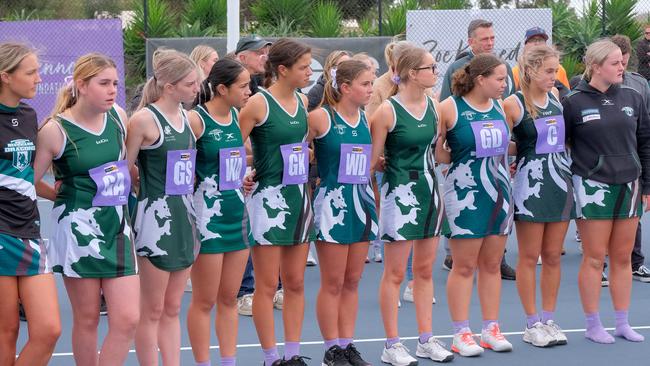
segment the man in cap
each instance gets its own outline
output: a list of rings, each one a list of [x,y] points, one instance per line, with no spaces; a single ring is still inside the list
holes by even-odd
[[[525,33],[525,38],[523,51],[524,53],[533,47],[540,45],[545,45],[549,38],[545,30],[539,27],[534,27],[529,29]],[[555,85],[560,93],[560,97],[562,97],[568,93],[570,89],[569,81],[565,70],[562,65],[560,65],[556,75],[556,81]],[[519,63],[512,68],[512,69],[515,86],[518,91],[519,87]]]
[[[251,81],[250,86],[252,95],[255,94],[263,83],[263,76],[270,46],[272,43],[257,36],[248,36],[240,39],[235,50],[235,59],[242,63],[251,75]]]

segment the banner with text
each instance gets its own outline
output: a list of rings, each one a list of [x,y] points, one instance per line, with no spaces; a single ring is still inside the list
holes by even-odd
[[[40,124],[50,114],[54,106],[58,90],[71,80],[75,61],[78,57],[91,52],[98,52],[108,56],[115,61],[117,67],[119,81],[117,102],[120,106],[124,106],[125,96],[124,71],[124,56],[121,19],[107,19],[105,20],[58,20],[7,22],[0,22],[0,42],[18,42],[28,44],[39,52],[40,72],[42,82],[38,85],[36,97],[32,100],[26,100],[35,110]]]
[[[511,65],[515,64],[518,56],[523,50],[524,37],[527,29],[534,27],[541,27],[552,38],[552,13],[550,9],[474,9],[470,10],[426,10],[408,11],[406,39],[425,48],[431,52],[438,65],[439,78],[437,88],[441,85],[443,77],[449,65],[454,62],[459,54],[469,51],[467,27],[472,20],[481,18],[493,22],[495,34],[495,54],[503,58]]]

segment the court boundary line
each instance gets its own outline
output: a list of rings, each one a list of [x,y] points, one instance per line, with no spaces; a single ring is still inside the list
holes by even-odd
[[[362,343],[385,342],[386,338],[377,338],[355,339],[353,343]],[[238,344],[236,348],[260,348],[261,344],[258,343],[252,344]],[[308,341],[300,342],[301,345],[309,346],[310,345],[320,345],[324,344],[324,340],[318,341]],[[73,352],[64,352],[60,353],[53,353],[52,357],[68,357],[73,356]],[[564,333],[575,333],[584,332],[587,330],[583,328],[581,329],[573,329],[563,330]],[[453,334],[447,334],[445,335],[434,335],[435,338],[442,339],[448,339],[453,338]],[[516,331],[514,332],[502,332],[503,335],[523,335],[524,331]],[[650,330],[650,326],[633,326],[632,329],[637,330]],[[400,337],[401,340],[414,340],[420,338],[417,336],[412,336],[408,337]],[[179,348],[182,351],[191,351],[193,347],[189,346]],[[209,350],[219,349],[219,345],[210,345]],[[276,346],[284,346],[284,342],[278,342]],[[610,328],[604,328],[608,331],[612,331],[616,329],[612,327]],[[128,353],[135,353],[135,349],[130,349]],[[479,334],[475,334],[475,336],[480,336],[480,332]]]

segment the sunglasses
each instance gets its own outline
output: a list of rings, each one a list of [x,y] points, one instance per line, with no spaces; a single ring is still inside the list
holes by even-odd
[[[418,71],[421,70],[426,70],[430,69],[434,74],[436,71],[437,65],[431,65],[433,66],[428,66],[416,68],[413,69]]]

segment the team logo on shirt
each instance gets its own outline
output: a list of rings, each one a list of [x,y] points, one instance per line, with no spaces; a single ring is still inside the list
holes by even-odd
[[[166,135],[170,135],[171,133],[171,127],[169,126],[165,126],[164,129],[164,134]]]
[[[14,118],[11,121],[11,123],[13,127],[17,127],[19,124],[19,123],[18,119]]]
[[[634,113],[634,109],[632,107],[626,106],[622,108],[621,107],[621,111],[623,111],[627,116],[632,117]]]
[[[234,137],[234,133],[227,133],[225,134],[226,138],[226,142],[228,142],[236,140],[235,135]]]
[[[22,171],[29,167],[32,159],[32,155],[35,150],[35,146],[32,141],[25,139],[19,139],[10,141],[4,149],[5,153],[13,153],[12,163],[13,167],[20,171]]]
[[[215,141],[221,141],[223,131],[220,129],[215,129],[211,131],[208,134],[212,136]]]
[[[472,111],[465,111],[461,113],[461,115],[462,117],[468,120],[473,120],[475,117],[476,113]]]
[[[488,114],[482,114],[482,119],[487,120],[485,119],[489,119],[492,117]]]
[[[344,125],[336,124],[334,127],[339,135],[343,135],[345,132],[346,126]]]

